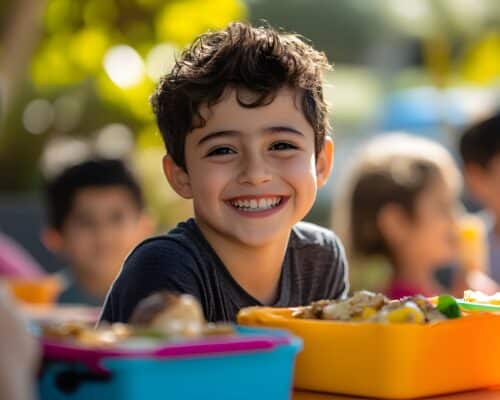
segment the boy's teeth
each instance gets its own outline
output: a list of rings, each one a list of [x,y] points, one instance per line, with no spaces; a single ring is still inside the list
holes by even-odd
[[[237,208],[246,210],[247,211],[259,211],[269,209],[274,207],[281,203],[281,197],[274,197],[272,198],[265,198],[245,200],[238,200],[232,201],[233,206],[237,207]]]

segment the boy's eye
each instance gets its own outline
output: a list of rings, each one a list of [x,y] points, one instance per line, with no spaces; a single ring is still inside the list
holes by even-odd
[[[286,150],[290,150],[297,149],[298,147],[292,144],[285,142],[275,142],[277,143],[273,143],[270,147],[270,150],[281,151]]]
[[[214,156],[220,156],[232,154],[233,154],[237,153],[232,149],[228,147],[220,147],[210,151],[207,155],[207,157]]]
[[[109,217],[109,221],[112,223],[117,225],[123,222],[126,218],[125,214],[123,212],[119,211],[114,211]]]
[[[77,216],[74,221],[76,226],[81,229],[85,229],[92,228],[95,224],[95,222],[90,218],[86,216]]]

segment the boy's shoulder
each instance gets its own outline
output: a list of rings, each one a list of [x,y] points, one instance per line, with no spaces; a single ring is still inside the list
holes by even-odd
[[[185,248],[187,249],[198,243],[198,234],[199,230],[193,218],[190,218],[185,221],[179,223],[173,228],[168,231],[146,239],[139,244],[137,248],[144,246],[144,247],[153,248],[157,246],[162,247],[169,243],[172,247]]]
[[[179,224],[166,234],[160,235],[147,239],[139,244],[128,256],[106,299],[101,318],[108,321],[127,321],[136,305],[140,300],[157,291],[166,290],[183,293],[189,293],[200,299],[205,297],[205,280],[209,258],[202,242],[197,236],[193,220],[189,220]],[[205,314],[209,316],[207,307]]]
[[[292,227],[292,233],[290,242],[292,246],[297,248],[312,247],[337,247],[341,246],[340,241],[336,234],[331,230],[309,222],[301,221]]]
[[[292,273],[294,283],[291,292],[297,292],[296,305],[308,304],[312,301],[331,298],[344,298],[349,290],[348,271],[348,263],[346,259],[345,252],[341,242],[335,233],[329,229],[308,222],[300,222],[293,227],[290,237],[288,252],[285,262]]]
[[[138,244],[132,251],[127,258],[125,265],[132,264],[133,259],[140,259],[142,264],[146,265],[155,263],[158,260],[165,260],[165,256],[170,260],[176,259],[185,263],[199,257],[203,257],[207,250],[204,247],[204,242],[193,219],[189,219],[180,223],[174,228],[168,232],[147,239]],[[176,263],[170,263],[171,266]]]

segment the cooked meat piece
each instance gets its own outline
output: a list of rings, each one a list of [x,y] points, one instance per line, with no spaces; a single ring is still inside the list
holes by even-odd
[[[169,292],[158,292],[142,300],[136,307],[130,320],[131,324],[136,326],[149,328],[157,331],[167,336],[181,336],[194,337],[201,336],[206,322],[200,304],[193,296],[186,294],[176,295]]]

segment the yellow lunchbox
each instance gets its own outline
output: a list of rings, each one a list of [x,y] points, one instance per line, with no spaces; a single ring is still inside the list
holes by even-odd
[[[295,374],[295,388],[361,396],[392,399],[403,399],[427,396],[486,387],[500,384],[500,315],[489,313],[476,313],[456,319],[426,324],[407,324],[364,322],[346,322],[297,319],[292,317],[293,308],[252,307],[241,310],[238,316],[238,323],[245,325],[285,328],[303,339],[304,348],[297,358]]]

